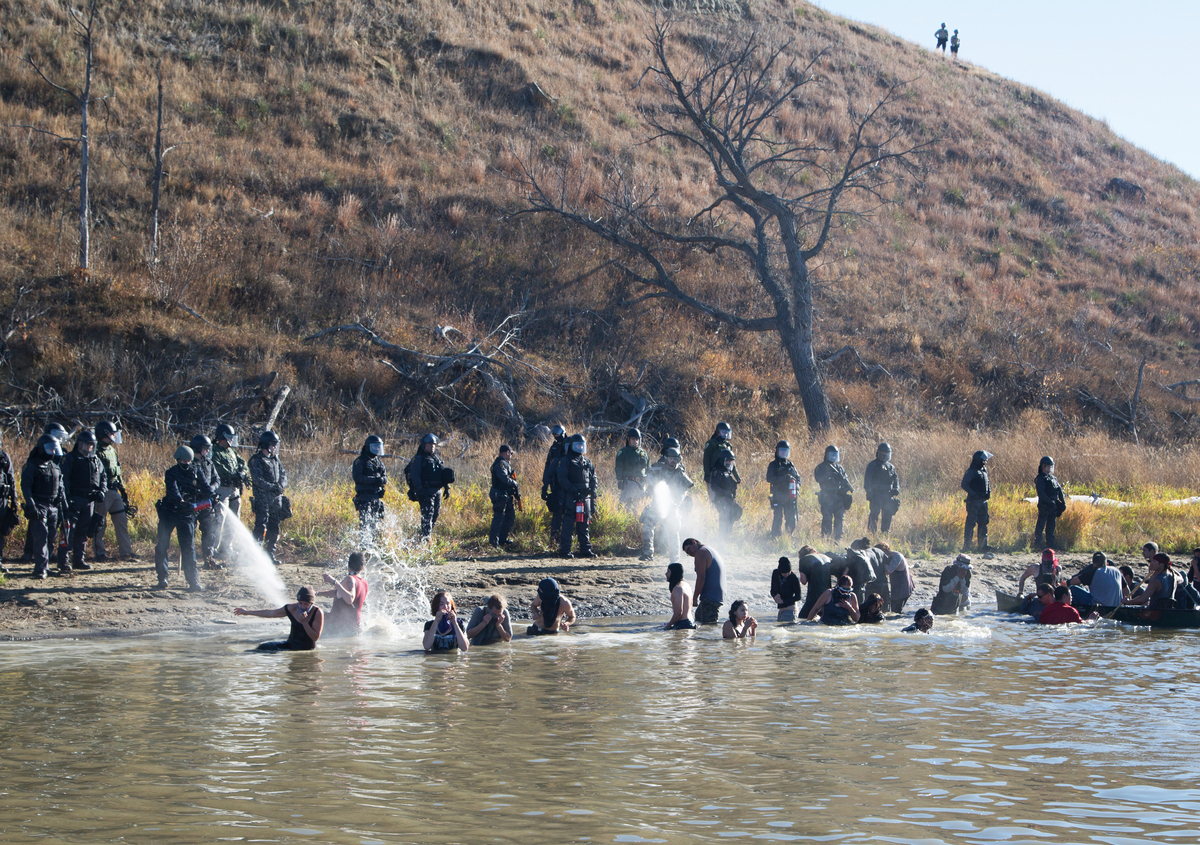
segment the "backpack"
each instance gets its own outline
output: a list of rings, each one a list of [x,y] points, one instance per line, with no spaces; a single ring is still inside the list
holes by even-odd
[[[414,484],[414,472],[417,459],[415,457],[408,462],[404,469],[404,474],[407,484],[407,489],[406,494],[408,499],[415,502],[420,500],[416,491],[417,485]]]

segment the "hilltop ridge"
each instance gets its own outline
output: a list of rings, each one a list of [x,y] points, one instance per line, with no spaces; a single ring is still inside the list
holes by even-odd
[[[94,267],[86,277],[71,273],[74,147],[11,124],[36,125],[70,138],[79,131],[70,103],[39,79],[22,57],[32,56],[53,79],[71,79],[81,66],[62,5],[0,0],[0,180],[0,327],[4,332],[3,405],[58,414],[116,407],[145,427],[188,429],[216,418],[258,414],[269,384],[294,387],[282,424],[300,436],[327,429],[514,428],[554,417],[613,430],[640,408],[647,427],[703,437],[714,416],[730,416],[757,433],[804,427],[790,371],[774,336],[731,331],[670,302],[624,307],[630,283],[612,271],[607,247],[550,219],[507,217],[522,206],[519,159],[564,160],[584,170],[611,155],[629,156],[659,179],[675,213],[693,211],[709,178],[702,161],[668,143],[647,143],[643,110],[655,104],[639,80],[649,58],[645,37],[655,4],[574,0],[385,3],[368,0],[209,3],[193,0],[105,4],[96,86],[111,96],[93,116]],[[1200,231],[1196,181],[1118,138],[1103,124],[1037,91],[805,4],[675,2],[683,51],[716,27],[764,27],[803,57],[828,47],[813,100],[795,111],[792,131],[836,143],[846,130],[845,103],[871,94],[881,77],[909,82],[891,117],[913,138],[935,140],[924,176],[908,181],[872,219],[843,226],[819,271],[818,356],[854,348],[824,366],[834,423],[874,430],[898,425],[1004,427],[1031,413],[1068,432],[1097,427],[1125,436],[1135,394],[1141,438],[1162,443],[1197,439],[1200,421],[1182,383],[1198,379]],[[162,256],[154,268],[146,260],[156,66],[161,62],[167,111]],[[698,263],[695,277],[747,313],[756,308],[752,285],[739,270]],[[473,367],[472,350],[508,357],[495,377]],[[338,325],[364,327],[309,339]],[[1114,178],[1141,191],[1113,191]]]

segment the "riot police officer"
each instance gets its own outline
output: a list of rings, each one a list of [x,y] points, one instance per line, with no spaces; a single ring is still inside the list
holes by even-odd
[[[826,448],[824,461],[814,469],[814,481],[820,486],[817,494],[822,516],[821,537],[832,537],[835,542],[839,542],[843,535],[844,514],[852,504],[853,487],[844,468],[840,462],[840,453],[836,446],[830,445]]]
[[[219,483],[217,494],[223,503],[218,518],[218,531],[219,537],[216,557],[223,559],[229,559],[233,530],[226,530],[229,519],[240,520],[240,505],[244,488],[252,483],[247,463],[237,451],[237,435],[232,426],[226,423],[216,425],[213,436],[215,445],[211,452],[211,459],[218,476]]]
[[[0,573],[8,570],[2,566],[3,560],[3,554],[10,533],[19,523],[17,496],[17,485],[13,462],[0,440]]]
[[[89,570],[93,567],[84,561],[84,549],[88,537],[95,534],[96,523],[101,516],[99,512],[107,493],[107,476],[100,458],[95,453],[97,439],[93,431],[85,429],[77,435],[73,450],[65,456],[61,464],[64,492],[68,508],[67,520],[67,542],[71,555],[69,564],[60,560],[60,571]]]
[[[353,504],[359,516],[363,547],[373,546],[378,527],[385,514],[383,499],[387,484],[387,472],[382,460],[385,451],[382,439],[377,435],[372,434],[366,438],[359,455],[355,459],[352,466],[352,476],[355,487]]]
[[[168,558],[172,533],[177,533],[180,548],[182,569],[190,591],[203,591],[198,576],[194,543],[197,517],[197,506],[207,501],[211,505],[211,490],[193,465],[194,453],[190,446],[180,445],[174,453],[176,463],[164,473],[164,495],[156,504],[158,519],[157,541],[155,548],[155,565],[158,581],[156,589],[167,589],[169,585]]]
[[[717,463],[710,476],[710,494],[714,505],[718,512],[718,529],[720,537],[727,539],[731,536],[734,523],[741,519],[743,509],[736,501],[737,490],[740,484],[736,470],[735,453],[730,449],[725,449],[718,454]]]
[[[104,537],[105,531],[105,516],[111,517],[121,560],[134,561],[140,558],[133,552],[128,527],[128,518],[135,515],[136,509],[130,505],[121,467],[115,446],[122,444],[122,431],[115,423],[103,420],[96,424],[97,454],[105,469],[107,488],[105,498],[98,510],[100,516],[94,538],[94,560],[99,561],[107,560]]]
[[[640,447],[642,436],[638,428],[630,428],[626,435],[626,444],[616,455],[614,469],[622,504],[630,508],[645,496],[645,480],[649,465],[647,453]]]
[[[49,561],[60,519],[64,516],[67,508],[61,475],[59,460],[63,454],[60,442],[49,435],[42,435],[31,452],[22,470],[21,488],[32,546],[33,576],[36,580],[47,578]]]
[[[578,538],[580,555],[592,558],[598,557],[591,546],[589,529],[591,518],[595,514],[597,494],[597,482],[594,466],[586,456],[587,444],[584,435],[576,434],[567,439],[565,455],[557,462],[557,480],[562,502],[562,531],[560,541],[560,556],[564,558],[576,557],[571,552],[572,536]]]
[[[892,450],[889,444],[881,443],[877,448],[876,457],[867,465],[864,476],[864,492],[869,504],[868,533],[876,533],[877,523],[885,535],[890,532],[892,519],[899,507],[899,484],[897,470],[890,462]]]
[[[44,427],[43,435],[53,438],[61,444],[68,437],[68,433],[62,425],[56,422],[51,422]],[[27,527],[23,554],[19,560],[25,562],[34,560],[34,540],[31,530]],[[66,520],[67,514],[64,512],[58,515],[60,524]],[[51,546],[51,554],[55,551],[53,547],[55,538],[50,538]],[[62,452],[60,449],[58,461],[61,469]],[[60,558],[60,562],[64,561],[64,558]]]
[[[515,507],[521,503],[520,491],[511,463],[512,449],[506,444],[500,447],[498,455],[491,467],[491,484],[488,495],[493,507],[493,516],[489,533],[489,544],[497,549],[510,544],[509,535],[515,521]]]
[[[993,457],[992,453],[980,450],[974,453],[971,463],[964,475],[960,486],[966,493],[965,505],[966,509],[963,552],[969,551],[974,531],[978,525],[978,549],[982,552],[989,552],[988,538],[990,482],[986,463]]]
[[[405,476],[420,508],[421,518],[420,539],[425,540],[430,537],[440,514],[440,507],[443,496],[449,497],[449,486],[454,480],[453,470],[445,466],[437,452],[437,448],[440,442],[436,435],[428,433],[423,438],[417,453],[405,468]]]
[[[731,439],[732,429],[728,423],[723,421],[718,423],[712,436],[706,443],[704,448],[702,468],[704,481],[708,487],[710,502],[713,498],[713,492],[711,484],[713,473],[723,466],[723,459],[719,456],[722,451],[733,450]],[[735,467],[733,475],[734,479],[740,484],[740,478]]]
[[[543,470],[541,495],[550,513],[550,534],[553,541],[560,538],[562,526],[562,504],[557,478],[557,463],[564,455],[566,450],[565,445],[566,432],[562,425],[556,424],[549,429],[554,439],[548,450]]]
[[[770,500],[773,514],[771,533],[771,538],[778,538],[781,534],[781,529],[785,522],[790,537],[794,531],[796,526],[798,512],[797,499],[801,480],[800,475],[790,460],[790,445],[788,441],[782,440],[777,443],[775,457],[768,465],[766,472],[766,479],[770,488]]]
[[[204,569],[224,569],[223,565],[216,562],[215,555],[220,539],[220,532],[222,520],[222,508],[219,495],[220,483],[219,474],[211,458],[212,442],[206,435],[197,434],[191,440],[189,445],[194,454],[193,465],[210,505],[197,511],[197,524],[201,537],[201,549]]]
[[[277,563],[276,556],[278,536],[285,510],[284,491],[288,485],[287,471],[283,468],[277,453],[280,439],[273,431],[267,430],[260,435],[257,450],[248,463],[253,490],[252,506],[255,517],[253,533],[254,539],[263,546],[273,562]]]
[[[680,547],[679,537],[681,516],[690,504],[689,492],[695,485],[683,468],[679,448],[672,446],[665,449],[662,457],[648,473],[647,480],[650,487],[651,499],[641,515],[643,545],[640,559],[644,561],[652,560],[654,556],[654,537],[656,529],[662,527],[663,539],[672,563],[678,562]],[[666,496],[662,495],[655,490],[660,482],[666,486]]]

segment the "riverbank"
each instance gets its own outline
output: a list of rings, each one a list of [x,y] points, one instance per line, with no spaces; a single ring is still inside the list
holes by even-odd
[[[29,565],[9,563],[9,581],[0,587],[0,639],[13,640],[55,637],[126,636],[173,630],[201,631],[237,623],[233,608],[267,606],[248,574],[235,568],[201,572],[205,592],[189,593],[176,563],[172,570],[172,590],[154,590],[157,580],[150,556],[137,563],[98,563],[93,571],[35,581],[29,577]],[[647,564],[632,554],[585,560],[565,560],[557,557],[507,554],[457,558],[408,569],[412,577],[397,585],[381,567],[368,566],[374,608],[397,605],[389,591],[450,589],[464,615],[494,592],[508,598],[515,622],[524,619],[539,580],[553,576],[575,604],[579,617],[650,616],[670,613],[664,576],[666,557]],[[767,593],[777,553],[741,552],[724,554],[730,568],[732,598],[745,598],[764,624],[773,619],[773,606]],[[973,595],[976,606],[991,604],[995,587],[1014,591],[1020,574],[1034,558],[1028,554],[1000,554],[990,561],[974,555]],[[322,573],[344,574],[343,562],[284,559],[278,571],[290,595],[302,585],[323,589]],[[907,606],[908,613],[932,601],[941,571],[951,558],[912,559],[916,591]],[[1063,556],[1063,572],[1075,573],[1090,560],[1090,554],[1070,554]],[[690,559],[684,560],[689,583],[693,578]],[[419,597],[408,595],[408,605],[421,605]],[[1128,556],[1129,561],[1138,573],[1140,561]],[[320,599],[321,607],[329,608],[330,599]]]

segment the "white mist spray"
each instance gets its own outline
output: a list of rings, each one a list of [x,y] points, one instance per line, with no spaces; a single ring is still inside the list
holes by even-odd
[[[281,606],[293,599],[287,595],[285,586],[268,554],[255,540],[250,530],[232,512],[226,512],[223,529],[238,569],[247,574],[255,587],[268,603],[274,607]]]

